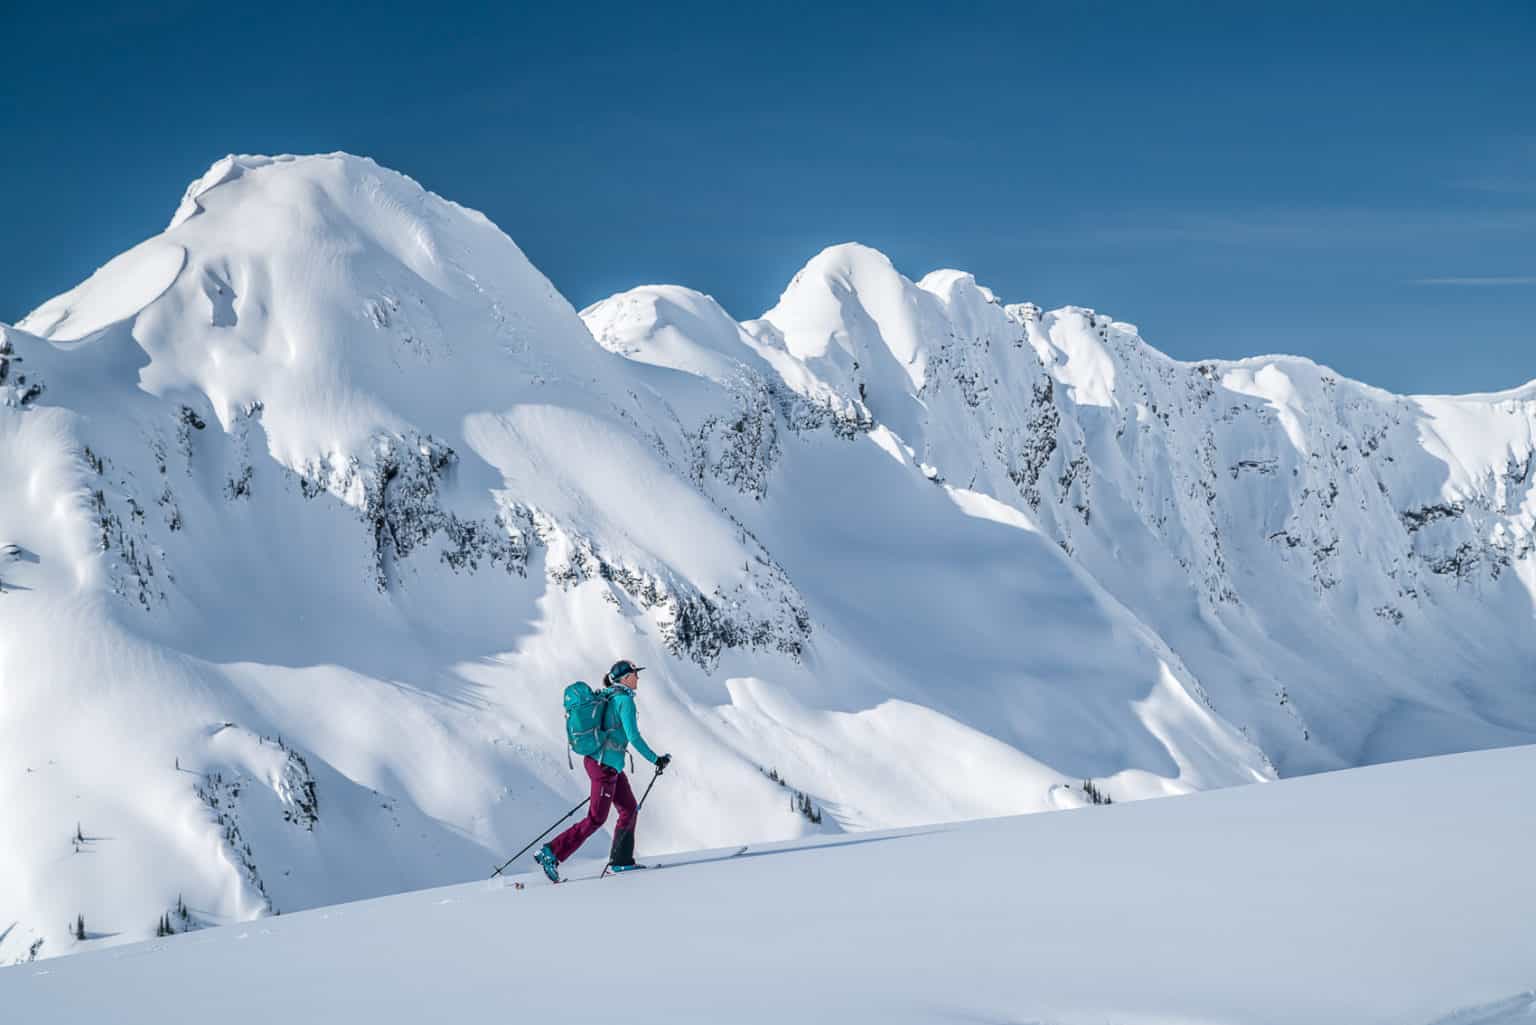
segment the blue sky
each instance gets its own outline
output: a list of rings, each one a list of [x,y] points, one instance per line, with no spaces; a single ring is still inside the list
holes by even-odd
[[[508,5],[159,3],[134,10],[11,0],[0,14],[7,51],[0,77],[0,320],[12,320],[167,223],[185,185],[225,152],[361,152],[493,217],[578,307],[637,283],[672,282],[706,290],[743,319],[768,308],[796,270],[825,245],[853,239],[882,249],[912,278],[942,266],[966,268],[1009,301],[1087,305],[1139,325],[1149,342],[1184,359],[1292,351],[1393,391],[1478,391],[1512,387],[1536,376],[1536,3],[1339,5],[1096,4],[800,4]]]

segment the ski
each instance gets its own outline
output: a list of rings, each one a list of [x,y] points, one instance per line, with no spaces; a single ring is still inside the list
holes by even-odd
[[[647,870],[651,870],[709,863],[727,860],[740,856],[748,851],[749,845],[743,845],[727,853],[676,861],[667,861],[647,864],[639,867]],[[610,874],[619,875],[625,874],[622,872],[616,872]]]

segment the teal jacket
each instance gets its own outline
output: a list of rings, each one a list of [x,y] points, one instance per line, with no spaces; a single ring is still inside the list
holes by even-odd
[[[654,764],[658,757],[641,736],[637,723],[634,691],[626,687],[616,684],[606,688],[613,692],[609,702],[608,724],[614,735],[615,740],[624,740],[627,745],[632,744],[642,757]],[[625,767],[624,748],[614,749],[604,749],[599,760],[605,765],[621,772]],[[612,725],[615,717],[619,725]]]

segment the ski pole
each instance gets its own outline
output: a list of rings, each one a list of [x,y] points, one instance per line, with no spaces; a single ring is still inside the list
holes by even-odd
[[[656,781],[662,773],[662,769],[658,767],[654,772],[653,776],[640,800],[637,805],[636,812],[637,817],[644,803]]]
[[[658,767],[654,772],[651,780],[636,807],[636,814],[637,820],[640,811],[654,784],[661,774],[663,770]],[[601,873],[599,878],[605,878],[612,865],[611,860]]]
[[[590,802],[590,795],[568,812],[548,828],[515,855],[494,870],[491,878],[495,878],[499,874],[514,861],[525,853],[573,814]]]

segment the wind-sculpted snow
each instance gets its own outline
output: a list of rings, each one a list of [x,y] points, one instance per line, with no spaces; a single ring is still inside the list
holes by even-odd
[[[941,271],[913,284],[873,250],[842,246],[817,256],[764,318],[739,324],[707,296],[663,285],[615,296],[578,315],[496,226],[367,160],[338,156],[223,159],[189,189],[169,228],[0,335],[0,904],[18,923],[0,934],[0,961],[50,956],[101,943],[476,877],[571,807],[586,790],[566,763],[559,691],[624,656],[647,666],[639,704],[646,738],[677,761],[647,804],[638,845],[650,852],[1061,808],[1269,780],[1276,774],[1521,739],[1532,734],[1531,665],[1532,395],[1399,400],[1284,357],[1232,364],[1179,365],[1091,310],[1005,306],[967,275]]]

